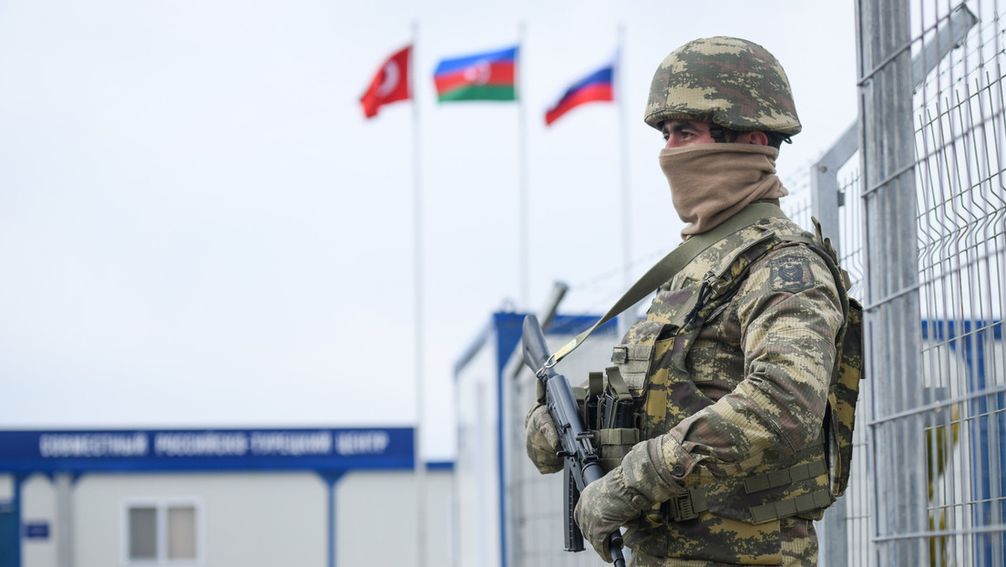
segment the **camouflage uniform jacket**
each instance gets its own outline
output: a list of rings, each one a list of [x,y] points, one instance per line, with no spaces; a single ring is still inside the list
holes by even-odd
[[[730,299],[709,315],[685,345],[681,363],[661,354],[661,333],[683,308],[679,300],[686,290],[696,291],[709,274],[721,274],[732,265],[736,255],[771,232],[779,235],[804,233],[789,219],[763,219],[705,250],[658,292],[644,320],[630,328],[623,343],[629,359],[619,365],[630,388],[640,395],[656,374],[666,371],[666,414],[643,425],[646,438],[667,435],[673,442],[664,444],[666,466],[685,488],[703,487],[710,492],[710,500],[719,502],[693,520],[680,522],[642,519],[629,524],[625,541],[637,555],[636,565],[813,564],[817,544],[809,518],[819,517],[819,512],[755,523],[746,514],[752,502],[735,489],[742,478],[782,469],[823,456],[823,424],[827,393],[836,357],[836,336],[843,324],[842,308],[833,277],[825,262],[807,245],[778,246],[747,267],[747,274]],[[649,341],[651,348],[633,349]]]

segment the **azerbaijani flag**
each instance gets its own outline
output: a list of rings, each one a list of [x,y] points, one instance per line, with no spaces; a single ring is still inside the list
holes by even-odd
[[[518,46],[501,50],[442,60],[436,67],[434,77],[439,102],[447,102],[477,100],[510,101],[516,100],[515,77]]]
[[[546,113],[545,118],[546,126],[550,125],[575,107],[591,102],[614,101],[613,78],[613,65],[609,65],[598,70],[572,85],[552,107]]]

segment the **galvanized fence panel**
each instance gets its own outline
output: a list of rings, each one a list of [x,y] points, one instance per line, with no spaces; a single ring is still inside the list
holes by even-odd
[[[1006,562],[1004,543],[1006,504],[1006,368],[1002,338],[1006,266],[1006,207],[1004,183],[1006,128],[1004,124],[1004,8],[1001,0],[972,1],[965,7],[945,1],[860,0],[859,7],[864,140],[862,202],[867,243],[866,271],[871,373],[867,389],[872,396],[866,474],[876,482],[864,498],[873,498],[867,542],[857,530],[850,539],[850,550],[877,565],[949,565],[1002,567]],[[902,90],[908,54],[935,67],[911,93]],[[938,31],[956,26],[970,31],[948,57],[934,54],[947,46]],[[903,33],[890,42],[877,41],[875,33],[894,26]],[[961,15],[978,20],[973,28]]]

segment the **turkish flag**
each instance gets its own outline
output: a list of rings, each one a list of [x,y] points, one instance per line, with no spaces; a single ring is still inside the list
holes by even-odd
[[[381,106],[395,102],[410,99],[409,70],[409,63],[411,52],[411,44],[391,55],[382,65],[373,78],[360,100],[365,117],[369,119],[376,116]]]

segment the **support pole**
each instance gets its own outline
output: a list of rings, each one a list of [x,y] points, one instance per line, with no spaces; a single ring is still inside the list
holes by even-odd
[[[15,539],[13,547],[13,551],[14,557],[10,563],[16,567],[22,567],[23,539],[22,509],[23,503],[23,485],[27,478],[27,474],[15,473],[13,476],[13,494],[12,505],[14,517],[15,535]]]
[[[927,539],[917,535],[927,531],[927,504],[924,423],[920,414],[912,411],[922,405],[921,342],[915,176],[910,10],[907,0],[857,0],[857,35],[859,52],[862,194],[864,225],[866,363],[872,402],[869,436],[875,469],[872,508],[872,550],[876,565],[929,565]],[[899,413],[898,419],[884,419]]]
[[[822,161],[813,166],[811,173],[811,198],[812,214],[821,224],[824,235],[830,238],[837,253],[841,255],[841,227],[839,219],[839,207],[842,203],[837,174],[838,167],[832,167]],[[825,511],[822,523],[823,529],[819,530],[820,538],[819,554],[822,567],[848,567],[848,530],[846,497],[842,496]]]
[[[414,433],[414,473],[416,485],[416,567],[425,567],[427,560],[426,468],[422,452],[422,437],[424,417],[425,384],[424,375],[424,267],[423,244],[423,194],[422,189],[420,116],[416,85],[416,68],[419,27],[418,20],[412,23],[412,40],[411,59],[409,67],[410,78],[413,142],[413,246],[414,332],[414,358],[416,418]]]
[[[529,189],[527,145],[527,132],[525,94],[523,89],[524,63],[523,52],[524,44],[525,26],[523,22],[518,22],[518,46],[516,72],[516,92],[518,111],[518,131],[517,135],[518,153],[518,192],[519,240],[518,251],[519,297],[518,310],[528,310],[530,306],[529,257],[530,244],[529,227]]]
[[[615,100],[618,116],[617,120],[620,168],[620,196],[622,231],[622,248],[623,288],[627,289],[632,285],[631,202],[627,105],[624,57],[625,41],[625,23],[618,26],[618,40],[615,64]],[[628,328],[634,321],[636,311],[635,306],[618,315],[618,330],[620,337],[624,335]]]
[[[326,470],[317,472],[325,484],[327,497],[326,514],[327,527],[326,534],[326,555],[328,567],[335,567],[337,563],[337,516],[336,493],[336,486],[338,482],[346,472],[345,470]]]
[[[56,560],[58,567],[74,567],[74,517],[73,494],[75,483],[70,473],[56,473],[53,480],[56,498],[55,528]]]

